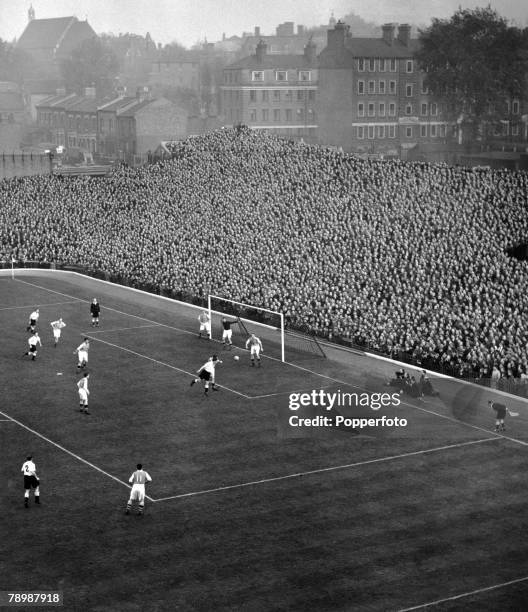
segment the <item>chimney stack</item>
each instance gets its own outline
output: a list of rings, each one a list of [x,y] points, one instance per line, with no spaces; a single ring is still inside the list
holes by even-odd
[[[260,39],[258,45],[257,43],[256,52],[256,56],[258,63],[262,63],[263,58],[267,51],[267,46],[265,42],[261,39]]]
[[[382,25],[382,38],[385,42],[387,45],[392,46],[394,40],[395,28],[394,24],[390,23],[389,23]]]
[[[86,87],[84,91],[84,93],[85,97],[94,98],[96,97],[96,88],[93,86],[89,87]]]
[[[305,32],[305,30],[304,25],[298,25],[297,28],[297,35],[299,36],[303,36]]]
[[[340,52],[344,51],[345,45],[345,41],[350,35],[349,31],[350,27],[340,20],[335,25],[333,30],[328,30],[327,35],[327,44],[330,50]]]
[[[400,43],[407,47],[409,46],[411,35],[411,26],[408,24],[400,24],[398,31],[398,39]]]
[[[316,58],[316,44],[312,41],[314,40],[310,39],[304,48],[304,55],[307,61],[310,65],[314,63]]]
[[[260,37],[260,28],[259,26],[255,26],[254,31],[254,36],[256,37]]]

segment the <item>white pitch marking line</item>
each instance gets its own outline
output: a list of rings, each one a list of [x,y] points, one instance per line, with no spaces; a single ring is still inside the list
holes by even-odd
[[[38,308],[44,308],[50,306],[62,305],[66,304],[77,303],[84,301],[77,299],[76,300],[61,302],[46,304],[38,304]],[[20,309],[26,309],[35,308],[35,304],[26,306],[22,306],[4,307],[0,308],[0,311]],[[70,297],[72,296],[67,296]]]
[[[352,384],[312,370],[290,362],[282,362],[278,359],[268,355],[263,355],[263,357],[289,365],[293,367],[312,374],[332,381],[341,384],[354,388],[366,391],[364,387]],[[436,416],[489,434],[489,431],[481,427],[467,423],[439,413],[419,407],[402,400],[401,404]],[[40,289],[68,297],[75,297],[59,292],[19,279],[18,281]],[[528,446],[527,442],[498,433],[496,435],[516,443],[524,446]],[[141,319],[153,323],[157,322],[136,315],[132,315],[110,308],[108,309],[123,315]],[[160,323],[158,325],[181,332],[194,335],[194,333],[171,326]],[[232,391],[248,399],[259,399],[258,396],[254,398],[245,395],[235,391]]]
[[[127,348],[111,343],[101,339],[92,337],[92,336],[88,334],[84,337],[87,337],[93,340],[113,347],[130,353],[137,356],[148,360],[158,364],[180,372],[196,378],[196,375],[192,373],[167,363],[137,352]],[[215,385],[221,388],[243,397],[246,399],[251,399],[250,397],[242,393],[228,387],[221,385]]]
[[[440,604],[445,602],[458,600],[463,598],[497,589],[527,581],[528,580],[528,576],[497,584],[472,591],[426,603],[419,605],[399,610],[398,612],[409,612],[423,609]]]
[[[76,454],[48,438],[42,434],[24,424],[13,417],[1,411],[0,414],[4,416],[9,420],[54,446],[83,463],[130,489],[132,489],[130,485],[100,468],[94,464]],[[148,496],[145,496],[151,501],[154,500]]]
[[[121,328],[109,329],[101,329],[97,331],[91,330],[88,332],[84,332],[80,334],[82,335],[107,333],[121,331],[125,331],[138,329],[145,328],[159,327],[161,324],[149,324],[147,325],[142,325],[138,326]]]
[[[403,454],[379,458],[348,464],[323,468],[302,472],[237,484],[210,489],[176,495],[168,497],[153,499],[154,502],[164,501],[200,495],[262,484],[316,474],[339,470],[384,462],[429,453],[483,443],[498,440],[497,436],[488,438],[460,443],[405,453]]]

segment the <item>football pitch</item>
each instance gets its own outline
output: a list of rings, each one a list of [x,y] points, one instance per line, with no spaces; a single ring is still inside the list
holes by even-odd
[[[275,336],[264,329],[262,368],[251,367],[242,334],[235,332],[233,351],[222,350],[218,318],[213,319],[214,340],[198,339],[198,308],[72,274],[28,271],[0,277],[1,383],[0,415],[2,546],[0,591],[61,591],[67,611],[248,611],[297,610],[302,611],[525,610],[528,600],[528,529],[526,473],[528,460],[528,407],[524,400],[502,396],[476,386],[436,377],[433,382],[441,395],[420,401],[404,397],[399,407],[390,406],[372,414],[405,418],[407,427],[358,430],[346,427],[319,433],[285,435],[284,422],[290,395],[315,391],[381,392],[397,366],[357,353],[328,349],[326,359],[299,345],[286,346],[286,363],[281,363]],[[75,349],[86,336],[90,339],[89,365],[90,415],[79,413]],[[145,516],[124,513],[130,490],[128,479],[139,461],[149,473]],[[41,505],[25,508],[21,465],[32,454],[41,480]],[[203,384],[189,385],[197,370],[214,353],[224,362],[217,367],[218,391],[204,395]],[[35,362],[26,357],[28,314],[40,308],[39,330],[43,345]],[[505,434],[496,434],[488,400],[502,401],[519,416],[507,418]],[[89,305],[94,296],[101,302],[101,326],[92,328]],[[60,317],[67,323],[55,349],[50,322]]]

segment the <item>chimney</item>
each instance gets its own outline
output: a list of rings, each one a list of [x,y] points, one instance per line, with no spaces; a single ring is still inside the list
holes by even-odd
[[[411,26],[408,24],[400,24],[398,31],[398,41],[402,44],[407,47],[409,46],[411,31]]]
[[[299,36],[303,36],[304,34],[304,25],[298,25],[297,28],[297,35]]]
[[[56,88],[56,95],[64,95],[66,94],[66,90],[65,87],[58,87],[60,88]]]
[[[394,40],[395,28],[394,24],[390,23],[389,23],[382,25],[382,38],[385,42],[387,45],[392,46]]]
[[[343,51],[345,47],[345,40],[350,36],[349,31],[350,27],[340,20],[336,24],[333,30],[328,30],[327,35],[327,44],[328,48],[332,51]]]
[[[84,91],[84,95],[85,97],[94,98],[96,97],[96,88],[93,86],[89,87],[85,87]]]
[[[254,31],[254,36],[256,37],[260,37],[260,28],[259,26],[255,26]]]
[[[150,99],[150,95],[149,88],[146,86],[142,87],[137,87],[136,92],[136,98],[138,102],[141,102],[147,99]]]
[[[263,58],[267,51],[267,46],[265,42],[261,39],[260,39],[258,45],[257,43],[256,52],[257,63],[262,63]]]
[[[311,38],[310,39],[304,48],[304,55],[306,59],[309,64],[313,64],[315,62],[316,56],[316,45]]]

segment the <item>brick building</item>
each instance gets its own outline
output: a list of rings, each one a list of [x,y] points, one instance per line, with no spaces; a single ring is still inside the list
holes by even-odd
[[[445,142],[450,135],[450,127],[443,113],[443,105],[433,100],[424,85],[424,74],[419,70],[414,55],[419,41],[411,38],[411,27],[401,23],[396,33],[396,26],[392,24],[383,25],[381,38],[353,38],[346,23],[338,22],[333,29],[328,31],[328,44],[319,57],[319,138],[321,143],[341,146],[346,150],[360,153],[407,157],[407,152],[419,144]]]
[[[303,54],[267,54],[267,44],[262,41],[257,45],[255,54],[242,59],[224,68],[224,81],[222,87],[222,108],[225,126],[244,124],[254,128],[263,129],[292,138],[302,138],[309,141],[315,141],[318,124],[316,110],[318,86],[318,71],[315,45],[310,41],[306,44]]]

